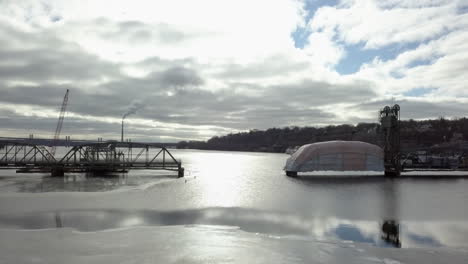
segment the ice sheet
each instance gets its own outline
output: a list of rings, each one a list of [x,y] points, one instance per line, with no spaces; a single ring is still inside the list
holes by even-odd
[[[234,227],[220,226],[197,226],[143,227],[111,230],[96,232],[79,232],[72,229],[55,229],[32,231],[8,230],[0,230],[0,263],[147,263],[468,263],[468,255],[465,249],[403,249],[375,248],[365,244],[338,242],[329,242],[301,239],[297,239],[248,233]]]

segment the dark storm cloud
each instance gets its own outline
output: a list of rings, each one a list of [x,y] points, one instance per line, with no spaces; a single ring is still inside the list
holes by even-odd
[[[167,70],[158,74],[154,73],[146,79],[129,79],[105,85],[107,93],[103,94],[87,93],[77,88],[54,85],[36,87],[20,86],[4,90],[5,95],[0,100],[4,102],[38,105],[57,108],[61,101],[65,88],[71,89],[70,96],[69,111],[85,115],[121,117],[127,110],[127,106],[134,100],[143,100],[145,108],[137,113],[136,117],[169,123],[175,123],[191,125],[210,125],[242,130],[248,128],[267,128],[273,126],[285,126],[297,124],[312,125],[319,123],[331,123],[335,115],[314,108],[329,103],[336,103],[352,100],[364,100],[373,94],[364,88],[348,86],[341,86],[333,87],[329,84],[307,81],[287,86],[255,87],[262,92],[258,96],[249,96],[224,90],[215,92],[198,89],[187,89],[171,90],[169,85],[189,85],[198,84],[199,80],[195,77],[188,78],[182,77],[182,81],[173,82],[160,77],[166,76]],[[355,95],[351,90],[357,91],[365,95]],[[177,75],[170,73],[171,78]],[[169,96],[168,91],[174,92]]]
[[[174,95],[144,93],[145,107],[134,117],[149,119],[162,122],[192,125],[203,125],[218,126],[235,129],[258,128],[267,128],[273,126],[286,126],[298,122],[311,125],[315,122],[325,123],[334,116],[316,109],[291,106],[289,101],[272,101],[267,97],[263,100],[242,95],[237,95],[224,92],[213,92],[189,89],[176,91]],[[68,110],[79,114],[104,117],[109,116],[120,118],[132,100],[141,98],[135,95],[132,97],[128,94],[123,95],[117,90],[113,90],[111,94],[88,94],[76,88],[59,86],[37,87],[22,86],[4,91],[5,95],[0,98],[2,102],[37,105],[48,107],[58,108],[62,100],[65,88],[71,88]]]
[[[174,67],[168,69],[161,73],[157,73],[155,77],[161,81],[161,85],[172,87],[197,86],[204,84],[203,83],[203,80],[194,70],[182,67]]]
[[[34,130],[40,132],[46,131],[51,134],[55,132],[55,128],[57,124],[57,118],[43,118],[35,116],[25,116],[17,114],[13,112],[4,115],[0,115],[0,129],[4,130],[5,129],[12,128],[20,130],[29,131]]]
[[[323,123],[331,120],[335,116],[317,109],[313,109],[309,107],[299,107],[292,105],[290,101],[286,100],[273,100],[268,96],[251,97],[244,95],[235,94],[224,92],[211,92],[199,90],[187,90],[178,92],[173,96],[162,96],[158,98],[153,98],[155,103],[146,107],[145,112],[140,114],[148,118],[157,119],[158,121],[171,122],[193,125],[213,125],[236,129],[257,128],[267,128],[273,126],[283,126],[292,125],[296,122],[312,125],[317,122]],[[307,102],[301,101],[305,106]]]
[[[10,88],[6,88],[0,89],[1,94],[0,101],[2,102],[18,104],[38,105],[45,106],[49,106],[57,104],[61,99],[65,93],[65,90],[70,87],[48,86],[17,86]],[[81,93],[80,90],[76,92]]]
[[[58,110],[62,102],[66,89],[70,89],[68,108],[69,111],[87,115],[100,116],[115,116],[123,114],[125,108],[130,102],[125,98],[121,98],[115,95],[110,95],[110,96],[102,94],[88,93],[74,86],[66,85],[44,84],[40,86],[15,86],[8,88],[0,88],[0,92],[3,96],[0,96],[0,102],[7,103],[30,105],[35,105]],[[119,107],[121,113],[117,113],[115,106],[121,106],[121,111]]]
[[[10,111],[0,111],[0,130],[3,132],[1,136],[5,136],[4,132],[10,131],[10,136],[26,136],[29,134],[36,134],[36,137],[52,137],[54,133],[58,118],[48,118],[33,116],[25,116],[19,115]],[[64,121],[61,136],[70,136],[74,139],[78,139],[88,137],[103,137],[106,139],[118,139],[120,136],[121,123],[117,122],[113,123],[90,120],[85,120],[72,117],[67,117]],[[165,127],[153,127],[126,123],[125,129],[126,137],[134,139],[153,141],[163,141],[170,142],[192,137],[199,132],[197,128],[180,128],[168,131]],[[159,136],[166,136],[170,134],[170,138],[164,138]]]
[[[0,64],[0,77],[4,80],[25,80],[38,82],[45,81],[52,79],[63,80],[94,80],[99,79],[104,76],[111,76],[116,77],[120,75],[118,68],[107,63],[101,62],[97,57],[86,54],[80,54],[79,49],[58,50],[51,52],[51,50],[46,48],[40,48],[30,51],[18,50],[0,51],[0,61],[12,61],[9,65]]]
[[[16,80],[40,82],[47,81],[52,79],[59,80],[100,80],[103,76],[115,78],[120,77],[120,70],[118,66],[101,60],[96,56],[86,53],[77,45],[64,42],[52,35],[46,33],[40,34],[26,33],[14,30],[6,25],[0,25],[0,44],[4,44],[0,51],[0,70],[0,76],[1,80],[18,81]]]

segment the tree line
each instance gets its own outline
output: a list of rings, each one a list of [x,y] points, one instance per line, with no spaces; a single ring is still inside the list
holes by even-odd
[[[284,152],[289,147],[299,146],[311,143],[334,140],[355,140],[380,145],[381,139],[380,127],[378,123],[360,123],[356,125],[345,124],[341,125],[332,125],[324,127],[294,127],[272,128],[265,130],[251,130],[247,132],[232,133],[224,136],[215,136],[206,141],[182,141],[177,144],[177,148],[184,148],[208,150],[245,151],[280,152]],[[453,144],[468,141],[468,118],[451,119],[439,118],[440,119],[422,120],[417,121],[412,119],[400,121],[400,136],[402,148],[406,149],[430,147],[435,145],[452,143]]]

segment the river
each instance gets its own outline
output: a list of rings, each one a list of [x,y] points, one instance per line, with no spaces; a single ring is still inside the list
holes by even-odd
[[[85,232],[108,230],[125,227],[196,225],[233,226],[250,233],[328,241],[350,241],[364,243],[379,247],[426,248],[468,248],[468,179],[401,178],[393,179],[373,176],[361,177],[318,177],[314,175],[303,175],[296,178],[286,177],[282,169],[289,155],[282,154],[186,150],[173,150],[173,155],[182,160],[185,168],[185,178],[179,178],[173,173],[149,171],[131,171],[127,174],[102,177],[93,177],[77,174],[70,174],[63,178],[55,178],[39,174],[18,174],[10,170],[0,170],[0,228],[11,230],[31,230],[66,227]]]

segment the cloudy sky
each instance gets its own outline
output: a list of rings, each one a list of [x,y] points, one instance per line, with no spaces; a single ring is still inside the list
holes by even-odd
[[[0,0],[0,136],[27,136],[32,133],[39,137],[53,137],[60,105],[66,90],[70,89],[69,104],[62,135],[80,138],[119,139],[121,117],[129,111],[136,112],[126,118],[128,136],[135,140],[176,141],[187,139],[206,139],[212,136],[253,129],[290,126],[319,126],[344,123],[375,122],[378,109],[387,104],[400,103],[403,118],[424,119],[442,117],[460,117],[468,115],[468,1],[420,0],[346,0],[340,1],[306,0],[184,0],[159,1],[125,0],[100,1],[96,0]]]

